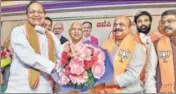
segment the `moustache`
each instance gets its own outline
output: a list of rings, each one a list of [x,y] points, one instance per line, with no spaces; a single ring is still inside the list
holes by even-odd
[[[172,30],[172,28],[170,27],[164,27],[164,31],[166,31],[168,29]]]
[[[143,25],[138,28],[142,29],[147,28],[149,26]]]
[[[54,34],[58,35],[61,34],[57,32]]]
[[[89,30],[83,30],[83,32],[89,32]]]
[[[123,29],[117,28],[112,31],[114,32],[123,32]]]
[[[139,27],[137,27],[138,32],[146,34],[148,34],[150,30],[150,26],[143,25]]]

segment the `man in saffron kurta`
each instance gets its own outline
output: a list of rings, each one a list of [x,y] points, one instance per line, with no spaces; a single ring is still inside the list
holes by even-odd
[[[148,88],[152,88],[152,91],[150,92],[165,93],[175,93],[176,91],[176,58],[175,60],[176,56],[176,10],[174,9],[172,10],[168,10],[164,12],[163,13],[161,17],[161,21],[160,23],[163,28],[159,29],[161,34],[163,34],[161,38],[157,40],[154,44],[158,58],[158,62],[152,62],[148,64],[147,69],[148,70],[146,74],[147,77],[146,82],[146,83],[150,84],[150,87],[147,87],[144,89],[148,90]]]
[[[5,93],[52,93],[52,79],[50,75],[52,72],[56,71],[56,59],[59,59],[61,47],[59,42],[57,41],[56,37],[53,33],[48,31],[44,28],[40,27],[42,26],[45,19],[45,15],[46,13],[44,8],[40,3],[36,2],[32,2],[27,6],[26,11],[27,19],[27,23],[24,25],[14,28],[11,33],[11,45],[14,52],[13,55],[12,66],[11,64],[9,80],[7,89]]]
[[[119,16],[115,19],[112,32],[114,38],[105,40],[102,45],[102,48],[107,49],[107,50],[111,56],[111,59],[113,63],[114,67],[114,81],[113,79],[112,83],[106,83],[104,91],[102,89],[102,92],[111,93],[131,93],[142,92],[143,88],[142,89],[141,82],[139,76],[143,66],[144,66],[145,56],[143,49],[141,44],[137,43],[136,42],[133,37],[131,33],[131,22],[129,18],[124,16]]]

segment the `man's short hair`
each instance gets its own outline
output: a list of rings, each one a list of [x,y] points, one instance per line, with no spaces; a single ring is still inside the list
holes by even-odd
[[[43,5],[35,0],[31,1],[26,7],[26,16],[28,13],[28,9],[33,3],[37,3],[41,4],[41,5],[43,8],[44,14],[46,14],[46,11]]]
[[[163,12],[161,16],[164,17],[162,16],[171,15],[175,15],[176,17],[176,9],[169,9],[171,10],[167,10]]]
[[[151,14],[146,11],[139,11],[139,13],[137,13],[134,17],[134,22],[137,23],[137,20],[140,16],[145,15],[149,17],[150,21],[151,22],[152,22],[152,18]]]
[[[51,27],[53,22],[52,19],[50,17],[45,17],[45,20],[49,20],[51,23]]]
[[[81,24],[83,25],[87,23],[90,24],[90,25],[92,29],[92,23],[88,21],[86,21]]]

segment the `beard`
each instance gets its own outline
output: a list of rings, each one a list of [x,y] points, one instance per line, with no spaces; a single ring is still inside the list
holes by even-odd
[[[137,27],[138,32],[141,33],[148,34],[150,30],[151,26],[151,24],[147,26],[143,25],[139,27]]]

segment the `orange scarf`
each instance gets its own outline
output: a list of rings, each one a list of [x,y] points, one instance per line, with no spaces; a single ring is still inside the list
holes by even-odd
[[[136,44],[136,43],[132,35],[130,34],[128,35],[127,35],[123,41],[121,43],[116,54],[115,53],[114,62],[114,77],[121,74],[125,72],[126,68],[126,67],[128,64],[130,60],[132,55],[133,55]],[[116,86],[111,85],[110,86],[106,86],[105,89],[105,91],[118,93],[122,93],[122,88],[119,87],[115,85]]]
[[[145,64],[140,74],[140,80],[144,82],[145,76],[145,71],[147,63],[149,58],[148,57],[148,53],[150,53],[148,50],[146,53],[146,59]],[[158,36],[155,32],[150,31],[149,34],[150,37],[152,42],[153,42],[159,38],[159,34]],[[140,37],[139,33],[138,31],[135,35],[135,39],[137,43],[144,45],[141,40]],[[143,84],[144,84],[144,83],[143,82]]]
[[[159,35],[155,32],[150,31],[149,34],[152,42],[156,41],[155,40],[159,39]]]
[[[107,50],[109,52],[107,53],[112,53],[115,46],[115,40],[113,39],[107,39],[109,40],[105,40],[102,45],[101,47]]]
[[[140,74],[140,79],[143,83],[144,85],[145,74],[146,64],[147,66],[146,62],[148,61],[148,55],[146,55],[145,65],[144,66]],[[142,45],[144,45],[141,40],[140,37],[140,36],[138,31],[135,36],[135,38],[136,42]]]
[[[174,69],[173,60],[173,54],[170,40],[167,36],[163,35],[160,39],[157,45],[157,50],[159,58],[159,64],[161,76],[161,83],[162,83],[161,85],[160,92],[166,92],[164,93],[172,92],[176,92],[174,91],[175,83],[174,85],[175,81]]]
[[[27,23],[26,26],[26,35],[29,42],[31,46],[35,51],[36,53],[41,54],[40,49],[39,40],[36,32],[34,28],[31,24]],[[38,84],[39,84],[40,76],[40,71],[33,68],[30,68],[29,70],[28,81],[29,79],[29,84],[31,88],[37,88]],[[55,53],[56,55],[55,50],[54,41],[50,33],[48,32],[50,31],[47,31],[45,32],[48,40],[48,50],[49,48],[48,52],[49,50],[48,55],[50,60],[54,62],[56,61]]]
[[[128,34],[130,35],[127,35],[126,37],[121,43],[115,56],[114,63],[114,76],[120,75],[121,74],[125,72],[126,68],[127,64],[128,66],[128,62],[129,62],[134,51],[135,45],[135,41],[132,35]]]

